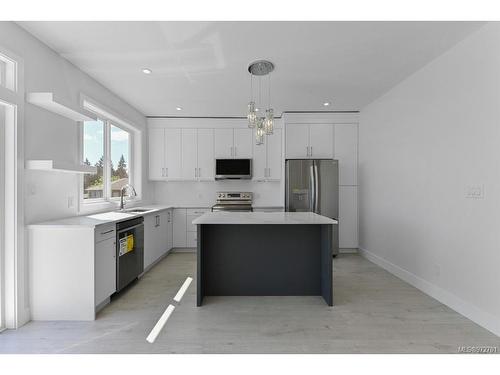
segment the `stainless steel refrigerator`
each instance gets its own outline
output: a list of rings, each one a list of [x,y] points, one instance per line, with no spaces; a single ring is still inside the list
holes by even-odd
[[[286,211],[293,212],[312,212],[338,220],[339,206],[339,193],[338,161],[330,159],[288,159],[285,168],[286,174],[285,207]],[[333,252],[334,256],[338,254],[339,245],[338,238],[338,225],[335,224],[333,234]]]

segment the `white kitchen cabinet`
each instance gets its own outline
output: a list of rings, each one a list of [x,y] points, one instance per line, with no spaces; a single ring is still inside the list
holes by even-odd
[[[305,158],[309,157],[309,125],[305,124],[288,124],[285,129],[286,139],[286,158],[293,159],[301,158]]]
[[[334,158],[339,161],[339,185],[357,185],[358,146],[358,124],[335,124],[334,149]]]
[[[196,208],[192,209],[186,209],[186,247],[190,248],[197,247],[197,226],[191,223],[192,221],[205,213],[210,211],[210,209],[204,208]]]
[[[198,166],[197,178],[200,180],[214,180],[215,174],[215,167],[214,144],[214,129],[197,129],[197,168]]]
[[[358,248],[358,218],[357,195],[357,186],[339,186],[339,248],[344,249]]]
[[[272,135],[266,136],[267,140],[267,180],[280,180],[282,176],[282,129],[274,129],[274,133]]]
[[[233,138],[234,147],[233,154],[234,158],[243,159],[248,158],[252,158],[253,151],[252,146],[253,144],[252,129],[248,128],[234,128]]]
[[[273,134],[264,136],[264,144],[260,145],[257,145],[253,142],[253,180],[281,180],[282,158],[282,133],[281,129],[275,129]]]
[[[309,138],[310,136],[309,145],[309,156],[312,158],[333,158],[334,134],[334,126],[331,124],[313,124],[309,126]]]
[[[232,158],[234,153],[233,148],[233,129],[215,129],[215,158]]]
[[[186,247],[186,209],[178,208],[180,209],[174,209],[173,218],[173,248],[181,248]]]
[[[114,236],[113,237],[106,239],[95,244],[95,306],[97,306],[108,299],[116,290],[116,240]]]
[[[165,178],[164,174],[165,162],[165,137],[163,128],[149,128],[149,178],[152,180],[160,180]]]
[[[171,209],[167,210],[163,210],[151,213],[144,216],[144,268],[145,270],[169,251],[172,247],[172,230]]]
[[[164,174],[167,179],[181,179],[182,175],[182,166],[181,162],[182,158],[181,145],[182,138],[181,133],[181,129],[173,129],[165,128],[165,170]]]
[[[334,136],[334,129],[333,124],[288,124],[286,127],[286,158],[290,159],[307,158],[333,158]]]
[[[252,129],[246,128],[236,128],[232,129],[215,129],[215,158],[240,158],[238,159],[252,158],[253,151],[252,146]]]
[[[170,251],[173,247],[173,209],[169,209],[166,211],[167,223],[167,251]]]
[[[193,180],[197,178],[198,158],[198,150],[197,129],[182,129],[182,163],[182,178],[186,180]]]

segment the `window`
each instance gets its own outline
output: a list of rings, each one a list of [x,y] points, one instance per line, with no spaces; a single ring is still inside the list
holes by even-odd
[[[0,53],[0,86],[4,87],[12,91],[16,91],[17,72],[16,71],[17,67],[16,62],[12,60],[6,56]]]
[[[129,153],[130,145],[128,132],[116,126],[111,125],[111,149],[110,147],[111,155],[111,197],[119,197],[121,188],[125,185],[129,183]]]
[[[97,174],[84,174],[83,190],[83,199],[97,199],[104,198],[104,168],[105,164],[104,159],[104,123],[101,119],[96,121],[85,121],[83,127],[83,160],[84,164],[97,167]]]
[[[120,197],[121,188],[129,183],[131,174],[130,161],[132,142],[132,134],[128,131],[116,125],[109,120],[99,119],[95,121],[85,121],[83,124],[82,140],[83,146],[83,163],[87,165],[97,167],[97,173],[93,174],[85,174],[83,178],[83,201],[88,202],[108,200]]]

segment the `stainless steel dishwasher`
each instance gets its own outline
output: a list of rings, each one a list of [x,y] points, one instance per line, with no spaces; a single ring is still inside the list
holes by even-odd
[[[133,219],[117,223],[116,227],[117,235],[116,245],[117,257],[116,287],[118,292],[139,276],[143,272],[144,264],[144,217],[138,217]]]

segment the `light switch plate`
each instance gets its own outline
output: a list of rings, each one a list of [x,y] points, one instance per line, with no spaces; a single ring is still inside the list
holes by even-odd
[[[484,199],[484,185],[469,185],[466,190],[466,198],[475,199]]]

